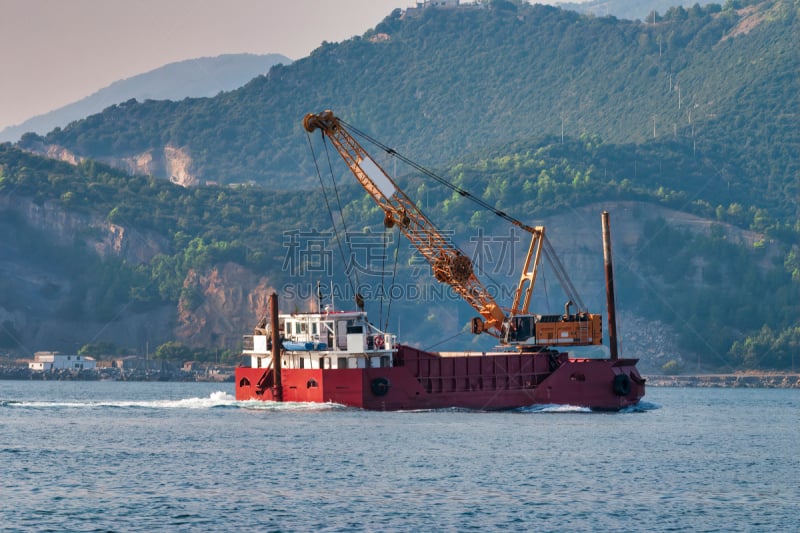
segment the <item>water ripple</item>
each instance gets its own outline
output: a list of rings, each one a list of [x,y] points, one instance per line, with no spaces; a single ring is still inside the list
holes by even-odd
[[[765,390],[761,391],[656,389],[645,404],[627,414],[591,413],[581,408],[540,406],[499,413],[457,410],[439,410],[409,413],[377,413],[330,404],[279,404],[271,402],[235,402],[229,394],[206,384],[128,384],[112,390],[102,385],[4,384],[0,415],[0,462],[3,472],[0,524],[8,531],[239,531],[444,531],[526,530],[547,531],[728,531],[732,530],[789,531],[798,518],[800,460],[797,451],[800,399],[795,391]]]

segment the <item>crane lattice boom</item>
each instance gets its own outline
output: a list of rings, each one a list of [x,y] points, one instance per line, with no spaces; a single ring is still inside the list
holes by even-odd
[[[568,302],[564,315],[530,315],[528,310],[545,239],[543,227],[531,227],[512,219],[503,213],[497,213],[531,234],[531,242],[511,309],[501,308],[475,274],[471,259],[443,236],[433,224],[398,186],[395,182],[355,139],[330,110],[315,114],[307,114],[304,119],[304,127],[309,133],[319,129],[331,142],[359,182],[384,212],[385,227],[397,226],[432,267],[435,279],[448,284],[481,315],[481,319],[473,319],[472,328],[475,333],[486,332],[498,338],[505,344],[516,344],[521,346],[570,345],[601,344],[601,316],[583,312],[571,315]],[[459,190],[465,197],[470,195]]]
[[[499,337],[505,314],[486,289],[474,274],[471,260],[442,235],[431,222],[350,134],[330,110],[316,115],[310,114],[304,118],[304,127],[309,133],[319,128],[332,143],[360,183],[385,212],[384,224],[388,227],[397,226],[432,267],[434,275],[438,281],[449,284],[458,294],[478,311],[486,322],[486,331]]]

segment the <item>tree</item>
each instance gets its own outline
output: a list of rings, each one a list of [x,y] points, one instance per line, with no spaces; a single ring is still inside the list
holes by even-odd
[[[101,358],[103,356],[110,356],[117,355],[119,350],[115,344],[110,342],[97,342],[93,343],[90,343],[83,346],[78,350],[78,355],[88,356],[97,358]]]
[[[186,361],[192,359],[192,350],[188,347],[181,343],[176,341],[168,341],[157,348],[154,355],[155,358],[165,360]]]

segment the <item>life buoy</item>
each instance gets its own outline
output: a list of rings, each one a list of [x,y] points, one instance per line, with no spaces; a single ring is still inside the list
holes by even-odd
[[[615,376],[613,382],[613,390],[616,395],[622,396],[626,396],[630,393],[631,389],[631,384],[630,379],[628,375],[623,373]]]
[[[384,339],[382,335],[376,335],[373,340],[375,345],[376,349],[383,349],[383,348],[385,344]]]
[[[389,380],[383,377],[373,379],[371,383],[371,387],[372,393],[376,396],[384,396],[388,393],[390,386]]]

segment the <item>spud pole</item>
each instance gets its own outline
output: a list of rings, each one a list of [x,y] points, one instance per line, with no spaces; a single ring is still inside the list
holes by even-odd
[[[272,345],[272,358],[275,381],[275,392],[273,395],[275,401],[283,402],[281,371],[282,366],[281,361],[281,350],[282,346],[279,328],[278,296],[274,291],[270,296],[271,341]]]
[[[616,322],[614,285],[609,218],[609,213],[605,210],[602,214],[602,229],[606,287],[607,309],[608,314],[609,344],[611,360],[618,360],[618,350]]]

